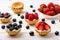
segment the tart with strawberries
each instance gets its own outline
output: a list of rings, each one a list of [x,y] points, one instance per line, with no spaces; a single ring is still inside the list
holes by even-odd
[[[9,23],[10,22],[12,18],[10,14],[8,13],[2,13],[1,15],[0,13],[1,22],[4,23]]]
[[[13,9],[14,13],[19,14],[23,11],[24,7],[23,9],[24,5],[22,2],[16,2],[12,4],[12,11]]]
[[[53,18],[57,17],[60,12],[60,6],[51,2],[47,5],[45,4],[41,4],[39,8],[38,9],[39,12],[43,13],[44,16],[48,18]]]
[[[29,15],[28,11],[25,16],[25,19],[29,25],[33,25],[37,23],[39,19],[38,16],[38,14],[36,13],[32,14],[31,12]]]
[[[36,24],[36,31],[39,35],[44,36],[48,34],[51,30],[50,26],[46,23],[43,21]]]

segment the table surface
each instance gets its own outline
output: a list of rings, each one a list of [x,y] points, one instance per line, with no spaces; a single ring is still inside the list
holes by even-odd
[[[32,10],[35,9],[36,9],[36,12],[39,14],[39,20],[40,22],[43,17],[44,19],[44,16],[39,12],[37,10],[38,9],[40,4],[44,3],[47,4],[50,2],[52,2],[60,5],[59,2],[60,4],[60,0],[1,0],[0,3],[0,10],[2,13],[7,12],[11,14],[13,18],[16,18],[18,23],[19,20],[22,20],[23,21],[23,25],[21,31],[22,29],[21,34],[18,35],[14,37],[10,37],[5,31],[6,30],[2,30],[0,27],[0,40],[60,40],[60,35],[58,36],[57,37],[54,33],[56,32],[54,31],[59,31],[60,33],[60,24],[59,20],[55,19],[46,19],[46,23],[48,23],[51,27],[51,31],[48,35],[43,37],[44,36],[40,36],[35,32],[35,28],[31,26],[30,25],[30,29],[28,30],[26,29],[26,25],[28,25],[26,21],[23,19],[22,19],[15,14],[14,13],[11,9],[12,2],[13,3],[19,1],[24,3],[24,12],[20,15],[25,15],[26,12],[28,12],[32,13]],[[30,31],[34,31],[35,33],[35,35],[34,36],[30,36],[29,33]],[[51,24],[51,20],[55,20],[57,22],[55,24]],[[31,5],[33,5],[33,8],[28,7]],[[0,26],[4,24],[0,23]],[[6,25],[5,23],[4,25]]]

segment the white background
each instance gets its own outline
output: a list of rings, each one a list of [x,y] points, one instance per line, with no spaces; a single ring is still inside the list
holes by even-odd
[[[9,35],[4,31],[6,30],[2,30],[0,27],[0,40],[59,40],[60,38],[60,34],[59,36],[55,36],[54,32],[55,34],[55,31],[59,31],[60,33],[60,24],[59,20],[53,19],[57,22],[55,24],[51,24],[51,20],[47,19],[46,20],[47,23],[51,26],[51,30],[50,34],[49,34],[46,36],[42,37],[38,35],[35,31],[35,28],[34,27],[36,26],[32,27],[30,25],[30,29],[28,31],[25,27],[27,26],[25,25],[28,25],[24,19],[23,20],[15,14],[13,12],[11,9],[12,2],[13,3],[19,1],[24,3],[24,12],[20,15],[24,15],[26,11],[27,12],[32,13],[32,10],[35,9],[36,9],[36,12],[38,12],[39,16],[39,20],[40,22],[43,17],[44,19],[44,16],[39,12],[37,10],[39,8],[40,4],[44,3],[47,4],[50,2],[52,2],[60,5],[60,0],[0,0],[0,10],[2,13],[7,12],[11,14],[13,18],[16,18],[18,20],[16,21],[22,20],[23,21],[23,25],[22,29],[21,34],[18,35],[14,37],[7,36]],[[35,32],[35,36],[30,36],[29,33],[30,31],[34,31]],[[30,5],[33,5],[33,8],[30,8]],[[1,22],[0,25],[0,26],[3,25]],[[4,24],[4,25],[5,25],[6,24]]]

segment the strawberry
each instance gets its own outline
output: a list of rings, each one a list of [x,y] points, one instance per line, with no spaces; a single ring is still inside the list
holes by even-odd
[[[38,14],[36,12],[34,15],[35,20],[36,19],[38,19]]]
[[[50,7],[50,10],[53,11],[54,11],[54,7]]]
[[[58,13],[60,13],[60,6],[55,6],[55,11]]]
[[[44,4],[42,4],[41,3],[40,8],[43,8],[41,9],[48,7]]]
[[[54,5],[51,1],[48,5],[49,9],[51,7],[54,7]]]
[[[31,13],[28,18],[28,19],[32,21],[34,18],[34,17]]]
[[[3,15],[4,17],[8,15],[6,14]]]
[[[53,11],[50,11],[45,14],[52,16],[53,16],[57,14]]]
[[[42,13],[43,13],[43,9],[42,8],[38,8],[38,11]]]
[[[49,8],[44,8],[44,10],[43,11],[45,15],[49,10],[50,12]]]
[[[26,13],[25,18],[28,19],[29,15],[30,14]]]
[[[45,25],[45,29],[47,30],[51,28],[50,27],[49,25]]]

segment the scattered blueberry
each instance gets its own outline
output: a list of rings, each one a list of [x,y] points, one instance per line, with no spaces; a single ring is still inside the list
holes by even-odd
[[[30,5],[30,8],[33,8],[33,5]]]
[[[2,29],[5,29],[5,25],[2,25]]]
[[[51,23],[54,24],[55,24],[55,20],[52,20]]]
[[[29,26],[26,26],[26,29],[29,29]]]
[[[17,15],[20,16],[20,14]]]
[[[32,30],[30,33],[29,31],[30,36],[34,36],[34,32]]]
[[[22,24],[22,21],[19,21],[19,24]]]
[[[22,14],[21,19],[24,19],[24,16]]]
[[[56,30],[55,35],[59,35],[59,32],[57,31]]]
[[[34,10],[31,11],[36,12],[35,8]]]
[[[12,31],[15,29],[11,27],[10,26],[9,30]]]
[[[45,19],[42,19],[42,21],[45,21]]]
[[[14,17],[13,22],[16,22],[16,19]]]

